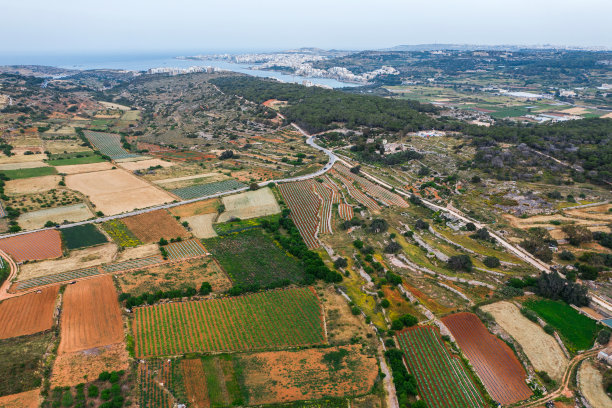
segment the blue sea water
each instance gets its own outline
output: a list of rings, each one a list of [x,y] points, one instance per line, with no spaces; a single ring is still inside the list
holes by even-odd
[[[239,64],[218,60],[188,60],[178,59],[173,55],[129,54],[99,55],[49,55],[36,56],[0,55],[0,65],[43,65],[69,69],[89,70],[94,69],[119,69],[139,71],[145,71],[152,68],[167,67],[186,68],[194,66],[209,66],[259,77],[266,77],[275,78],[283,82],[300,83],[306,80],[316,84],[329,86],[333,88],[356,86],[356,84],[343,82],[327,78],[319,78],[290,75],[274,71],[251,69],[252,64]]]

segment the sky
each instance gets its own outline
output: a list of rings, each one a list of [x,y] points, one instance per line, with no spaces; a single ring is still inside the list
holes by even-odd
[[[359,50],[385,48],[403,44],[446,43],[477,44],[517,44],[522,45],[543,44],[612,47],[612,0],[385,0],[169,0],[106,0],[102,1],[80,0],[0,0],[0,9],[4,17],[0,26],[0,53],[17,55],[131,53],[198,53],[267,51],[306,47]]]

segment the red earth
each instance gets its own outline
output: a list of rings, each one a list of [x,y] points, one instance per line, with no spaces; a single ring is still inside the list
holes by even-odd
[[[36,232],[0,239],[0,249],[7,253],[17,262],[32,261],[62,257],[61,239],[59,231],[55,230],[44,230]]]

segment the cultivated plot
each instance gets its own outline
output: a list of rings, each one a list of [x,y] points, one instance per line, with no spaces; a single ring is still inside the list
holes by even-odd
[[[225,211],[219,215],[218,222],[226,222],[233,218],[247,219],[265,216],[280,213],[280,208],[272,191],[268,188],[262,188],[254,191],[248,191],[234,195],[223,197],[222,201],[225,207]]]
[[[84,134],[88,141],[104,155],[109,156],[112,160],[131,158],[137,158],[142,156],[130,153],[123,148],[121,144],[121,139],[120,135],[86,130],[85,129]]]
[[[46,209],[24,213],[20,215],[18,219],[19,225],[25,230],[29,230],[42,228],[48,221],[50,221],[56,224],[61,224],[66,221],[73,222],[83,221],[93,217],[92,213],[86,204],[82,203]]]
[[[61,322],[61,340],[58,352],[60,354],[93,348],[121,342],[124,336],[122,319],[116,291],[111,276],[105,276],[97,278],[80,281],[67,287],[64,295]]]
[[[448,327],[462,350],[474,368],[493,399],[503,405],[510,404],[529,398],[533,393],[525,382],[526,378],[525,370],[512,351],[504,342],[489,332],[475,314],[469,313],[459,313],[443,317],[442,322]]]
[[[32,334],[50,329],[53,325],[55,304],[60,287],[45,288],[39,293],[34,292],[18,297],[8,299],[0,303],[0,339],[8,338]]]
[[[0,249],[9,254],[16,262],[31,261],[47,259],[58,258],[62,256],[61,241],[60,233],[56,230],[46,230],[0,239]]]
[[[170,215],[167,210],[157,210],[125,218],[122,221],[139,240],[144,243],[150,243],[157,242],[162,238],[168,239],[181,237],[185,238],[189,236],[188,232],[177,222],[175,218]]]
[[[316,295],[310,287],[297,289],[268,291],[244,296],[189,302],[161,304],[149,307],[139,307],[134,310],[133,332],[136,343],[136,355],[140,357],[176,355],[194,351],[208,352],[215,351],[240,351],[317,344],[325,342],[320,304]]]
[[[171,192],[182,199],[187,200],[196,198],[209,196],[214,194],[236,190],[247,187],[245,184],[235,180],[225,180],[222,181],[180,188],[171,190]]]

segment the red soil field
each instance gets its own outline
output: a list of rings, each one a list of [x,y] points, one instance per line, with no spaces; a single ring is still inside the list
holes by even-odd
[[[59,354],[98,347],[121,342],[124,338],[123,323],[119,307],[117,294],[111,277],[107,275],[97,278],[80,281],[67,287],[64,294],[61,324],[61,340],[59,348]]]
[[[443,317],[442,321],[449,329],[460,347],[472,365],[493,399],[504,405],[515,403],[529,398],[533,393],[525,382],[526,374],[523,367],[514,354],[511,348],[498,338],[491,334],[475,314],[464,312]]]
[[[30,261],[57,258],[62,256],[61,239],[59,231],[55,230],[45,230],[42,231],[0,239],[0,249],[8,253],[17,262]]]
[[[209,408],[210,404],[209,395],[204,371],[201,359],[197,358],[198,359],[186,359],[181,361],[181,366],[183,374],[186,395],[187,395],[189,406],[196,408]]]
[[[21,296],[8,299],[0,303],[0,339],[3,339],[36,333],[50,329],[53,324],[54,307],[57,296],[59,290],[59,286],[43,289],[40,294],[35,292]]]
[[[157,242],[162,238],[170,239],[179,237],[186,238],[190,235],[166,210],[157,210],[129,217],[123,219],[124,224],[131,230],[138,239],[144,243],[150,243]]]

